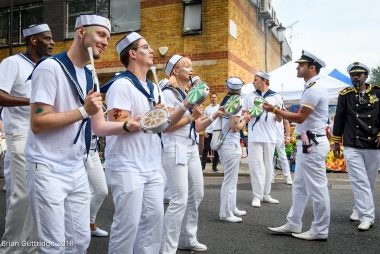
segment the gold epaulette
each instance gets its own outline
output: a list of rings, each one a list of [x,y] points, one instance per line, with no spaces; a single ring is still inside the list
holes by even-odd
[[[357,90],[353,87],[348,87],[346,88],[339,92],[341,93],[338,94],[342,95],[345,95],[351,92],[353,92]]]
[[[342,141],[342,136],[337,136],[331,135],[330,140],[335,143],[341,143]]]

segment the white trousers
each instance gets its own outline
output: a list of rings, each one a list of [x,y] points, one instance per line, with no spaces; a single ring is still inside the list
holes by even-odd
[[[263,196],[269,196],[271,191],[271,186],[273,171],[273,160],[275,145],[274,143],[250,142],[248,144],[249,157],[248,158],[252,189],[253,191],[253,197],[263,200]]]
[[[12,192],[11,173],[10,166],[10,159],[9,152],[7,151],[5,152],[4,161],[4,177],[6,192],[6,215],[8,212],[9,206],[11,194]]]
[[[330,147],[329,143],[326,137],[316,138],[319,143],[317,146],[313,144],[311,153],[302,153],[302,145],[300,140],[297,144],[296,167],[292,189],[292,206],[287,216],[288,224],[292,226],[302,228],[302,219],[309,197],[312,201],[313,211],[313,220],[310,230],[315,234],[324,236],[328,236],[330,219],[330,201],[326,174],[325,159]]]
[[[160,247],[164,209],[163,202],[163,193],[164,189],[162,177],[158,170],[142,173],[119,171],[106,168],[106,177],[111,189],[115,207],[115,211],[111,228],[108,253],[113,254],[157,254]]]
[[[26,139],[26,134],[7,134],[6,137],[7,147],[6,164],[9,164],[10,177],[9,182],[7,171],[5,174],[7,193],[7,198],[6,202],[7,210],[5,221],[5,230],[1,241],[10,242],[34,241],[35,231],[36,230],[32,220],[30,203],[29,203],[26,178],[27,171],[24,151]],[[13,247],[9,245],[0,249],[0,253],[22,253],[22,247]],[[35,248],[28,248],[27,252],[32,254]]]
[[[198,208],[204,196],[202,168],[197,145],[187,145],[181,152],[186,153],[186,164],[176,164],[176,151],[175,147],[165,147],[162,160],[167,179],[167,184],[170,195],[170,202],[165,214],[161,248],[159,253],[169,254],[176,253],[178,245],[183,246],[187,246],[197,244]]]
[[[373,193],[380,163],[380,150],[376,149],[358,149],[349,147],[345,147],[344,152],[344,156],[347,166],[348,173],[350,180],[354,196],[354,202],[355,204],[353,209],[357,211],[361,222],[365,221],[374,222],[375,216],[375,210]]]
[[[277,139],[275,146],[276,151],[278,155],[278,160],[280,164],[284,177],[287,178],[291,177],[289,163],[288,159],[286,155],[285,148],[285,144],[284,139]],[[273,180],[275,177],[275,170],[273,174]]]
[[[90,188],[91,192],[90,213],[90,224],[94,224],[96,220],[96,216],[104,200],[108,194],[108,189],[105,175],[102,164],[100,160],[98,152],[90,149],[88,157],[85,154],[85,166],[87,171]]]
[[[37,234],[40,245],[38,249],[38,253],[51,254],[76,253],[80,254],[85,253],[89,245],[90,241],[89,213],[90,209],[90,193],[87,173],[84,166],[78,170],[66,172],[61,172],[53,171],[43,164],[28,163],[28,182],[32,207],[32,213],[37,225]]]
[[[221,187],[220,198],[220,206],[219,217],[229,217],[234,215],[234,209],[237,208],[236,205],[237,188],[239,168],[240,164],[241,156],[242,152],[240,144],[223,144],[218,151],[220,160],[223,167],[224,173],[224,177],[223,182]]]

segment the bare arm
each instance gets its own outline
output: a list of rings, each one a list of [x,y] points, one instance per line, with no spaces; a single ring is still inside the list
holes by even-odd
[[[30,104],[30,100],[29,98],[19,97],[13,96],[9,94],[2,90],[0,90],[0,106],[6,107],[23,106],[29,106]]]
[[[230,118],[231,124],[231,131],[234,133],[238,132],[246,125],[247,121],[245,117],[244,116],[241,120],[240,116],[233,116]]]
[[[274,106],[270,104],[264,103],[263,108],[266,111],[275,113],[275,115],[279,115],[280,116],[284,119],[286,119],[292,122],[298,123],[299,124],[303,123],[312,112],[314,110],[309,107],[307,107],[303,105],[301,105],[299,112],[295,113],[289,112],[279,109],[275,108]]]
[[[206,129],[216,118],[221,116],[225,114],[224,109],[225,108],[219,108],[216,112],[211,115],[211,119],[210,117],[203,117],[199,118],[196,122],[196,126],[195,127],[197,132],[199,132]]]
[[[175,113],[173,114],[179,114],[174,116],[176,117],[180,116],[179,120],[170,124],[169,127],[164,130],[165,133],[174,131],[186,125],[192,123],[190,122],[195,121],[202,115],[203,109],[201,105],[198,105],[194,106],[192,115],[190,116],[183,116],[184,113],[179,113],[184,111],[179,107],[178,107],[175,109],[171,108],[167,108],[167,109],[170,114],[171,117],[174,111]],[[171,121],[173,121],[172,118]]]

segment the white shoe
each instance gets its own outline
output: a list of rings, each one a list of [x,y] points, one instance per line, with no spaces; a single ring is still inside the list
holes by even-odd
[[[288,185],[292,185],[293,183],[292,179],[289,175],[289,177],[286,177],[286,184]]]
[[[220,220],[223,221],[234,223],[237,223],[242,222],[242,218],[234,216],[230,216],[228,217],[220,217]]]
[[[251,204],[252,207],[258,207],[256,208],[261,207],[261,202],[258,198],[254,197]]]
[[[96,227],[96,230],[95,231],[91,231],[91,236],[104,237],[108,236],[108,232],[99,228],[100,227]]]
[[[360,223],[358,227],[358,230],[361,231],[366,231],[370,229],[373,225],[373,223],[368,221],[364,221]]]
[[[237,208],[235,208],[234,211],[234,215],[239,216],[245,216],[246,215],[246,211],[244,210],[240,210]]]
[[[267,228],[273,232],[282,234],[299,233],[301,232],[301,228],[299,228],[293,227],[287,224],[284,225],[279,227],[272,228],[270,227]]]
[[[178,249],[183,250],[187,250],[200,252],[207,251],[207,246],[198,242],[197,243],[189,246],[178,246]]]
[[[271,182],[272,184],[276,183],[274,177]]]
[[[350,216],[350,221],[359,221],[360,219],[357,211],[355,210],[353,210],[352,214]]]
[[[310,231],[305,231],[307,232],[299,233],[292,233],[292,236],[299,239],[313,241],[311,240],[316,240],[325,241],[329,238],[328,237],[327,235],[317,235],[313,233]]]
[[[264,203],[277,204],[279,203],[279,201],[275,199],[270,196],[264,196],[263,201]]]

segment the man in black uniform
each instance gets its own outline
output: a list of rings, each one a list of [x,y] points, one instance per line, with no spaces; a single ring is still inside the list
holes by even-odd
[[[344,155],[354,195],[355,204],[350,219],[352,221],[360,221],[358,228],[361,231],[365,231],[372,227],[375,217],[375,210],[373,196],[374,187],[380,164],[380,105],[379,101],[380,95],[380,88],[372,85],[365,82],[370,71],[368,67],[363,64],[358,62],[354,62],[348,66],[347,70],[350,75],[353,86],[345,89],[340,92],[334,123],[332,140],[334,143],[333,151],[337,156],[340,152],[340,144],[343,139],[344,151]]]

